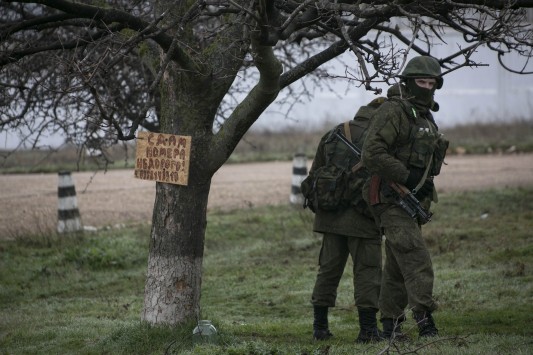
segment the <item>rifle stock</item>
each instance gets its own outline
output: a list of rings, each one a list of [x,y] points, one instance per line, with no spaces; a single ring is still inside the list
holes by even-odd
[[[396,202],[408,213],[411,218],[418,218],[422,225],[431,221],[432,213],[423,208],[420,203],[408,188],[401,184],[394,182],[388,182],[388,185],[396,196]],[[338,139],[342,142],[361,160],[361,150],[350,141],[342,134],[336,130],[334,133]]]

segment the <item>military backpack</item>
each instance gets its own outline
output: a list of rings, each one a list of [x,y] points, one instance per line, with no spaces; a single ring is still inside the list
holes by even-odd
[[[322,145],[325,164],[311,171],[309,175],[301,182],[301,190],[304,197],[304,208],[309,207],[314,213],[318,210],[329,211],[335,211],[352,207],[361,213],[370,216],[370,212],[362,195],[362,188],[369,176],[367,169],[362,166],[360,160],[335,134],[336,132],[343,135],[358,147],[362,147],[370,122],[370,118],[373,113],[386,99],[380,97],[368,105],[360,108],[354,119],[339,125],[324,135],[320,143]]]

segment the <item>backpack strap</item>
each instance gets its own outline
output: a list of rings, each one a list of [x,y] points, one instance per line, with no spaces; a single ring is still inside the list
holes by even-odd
[[[351,142],[352,142],[351,130],[350,129],[349,125],[350,121],[346,121],[345,123],[344,121],[344,134],[347,139]]]
[[[355,173],[362,168],[363,168],[363,164],[361,160],[358,163],[351,168],[352,173]]]

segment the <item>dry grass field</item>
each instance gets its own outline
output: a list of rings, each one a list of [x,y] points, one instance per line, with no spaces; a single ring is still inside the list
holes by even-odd
[[[76,188],[78,204],[83,224],[99,228],[119,225],[150,222],[155,194],[155,182],[141,180],[133,178],[133,168],[103,172],[76,172],[72,174]],[[30,233],[42,233],[55,230],[57,222],[57,209],[58,205],[57,190],[58,178],[57,174],[15,174],[0,176],[0,238],[11,238]],[[213,177],[208,209],[230,209],[264,205],[288,204],[291,189],[292,161],[237,164],[226,164]],[[453,155],[447,158],[447,164],[436,181],[438,189],[442,194],[447,192],[533,185],[533,153],[523,154],[476,155]]]

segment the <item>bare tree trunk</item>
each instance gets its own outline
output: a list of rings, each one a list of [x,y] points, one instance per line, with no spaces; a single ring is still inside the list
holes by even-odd
[[[156,196],[153,215],[149,258],[142,319],[152,324],[162,324],[175,325],[190,320],[198,319],[200,312],[200,303],[202,267],[206,221],[206,213],[210,184],[209,180],[206,184],[190,183],[188,187],[161,183],[157,183]]]

